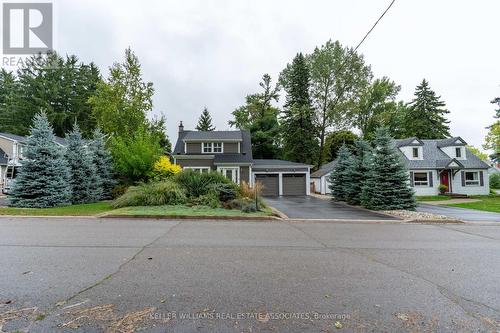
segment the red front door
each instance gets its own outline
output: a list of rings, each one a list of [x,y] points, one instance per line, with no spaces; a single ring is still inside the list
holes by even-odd
[[[449,175],[449,171],[447,170],[445,170],[440,173],[440,184],[447,186],[447,188],[446,192],[449,192],[450,190]]]

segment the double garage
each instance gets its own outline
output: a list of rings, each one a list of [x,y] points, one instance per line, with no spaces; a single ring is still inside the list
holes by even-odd
[[[254,160],[254,164],[252,172],[254,178],[254,182],[258,182],[262,184],[262,195],[270,197],[273,196],[302,196],[310,194],[309,187],[309,174],[310,166],[308,165],[279,160]]]

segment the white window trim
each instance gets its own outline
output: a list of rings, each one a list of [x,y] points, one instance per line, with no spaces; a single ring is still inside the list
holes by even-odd
[[[465,179],[464,180],[465,187],[480,187],[481,185],[480,180],[480,176],[479,171],[465,171],[464,174]],[[473,173],[477,175],[477,180],[467,180],[467,176],[466,178],[467,173]]]
[[[183,170],[189,169],[194,171],[197,170],[208,170],[209,173],[211,169],[210,167],[198,166],[199,167],[195,166],[186,166],[182,168],[184,169]]]
[[[429,173],[427,172],[414,172],[413,175],[413,181],[414,187],[429,187]],[[425,181],[417,181],[416,182],[415,177],[417,173],[420,174],[425,174],[427,180]]]
[[[215,142],[201,142],[201,153],[204,154],[219,154],[224,153],[224,142],[220,142],[219,141]],[[221,152],[214,152],[214,144],[216,143],[220,143],[221,145]],[[210,149],[210,151],[205,152],[204,147],[205,144],[208,144]]]
[[[455,147],[455,157],[458,158],[462,158],[463,156],[463,149],[460,147]],[[461,152],[460,153],[460,156],[457,155],[457,151]]]
[[[421,158],[420,157],[420,149],[417,147],[413,147],[412,150],[412,158],[417,159]],[[416,157],[415,154],[415,150],[416,152]]]
[[[224,174],[224,171],[230,169],[234,171],[235,170],[237,171],[236,175],[236,179],[235,183],[238,184],[240,184],[241,169],[238,165],[237,167],[231,166],[232,167],[225,166],[221,166],[223,167],[217,167],[217,171],[223,174]],[[234,181],[233,179],[230,180]]]

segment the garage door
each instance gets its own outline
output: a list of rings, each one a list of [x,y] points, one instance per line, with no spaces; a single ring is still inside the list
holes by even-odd
[[[306,174],[283,174],[283,195],[293,196],[294,195],[306,195]]]
[[[270,174],[266,175],[256,174],[256,181],[262,183],[263,187],[262,192],[261,192],[263,196],[278,196],[279,194],[279,179],[277,174]]]

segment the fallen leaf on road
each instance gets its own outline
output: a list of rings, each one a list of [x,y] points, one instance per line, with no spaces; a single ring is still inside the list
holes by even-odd
[[[408,321],[409,320],[409,316],[407,314],[401,313],[396,313],[396,317],[399,319],[404,321]]]
[[[162,299],[161,301],[160,299],[160,303],[165,303],[166,301],[166,299]]]
[[[336,321],[334,325],[337,329],[341,329],[343,327],[342,323],[341,323],[338,321]]]

